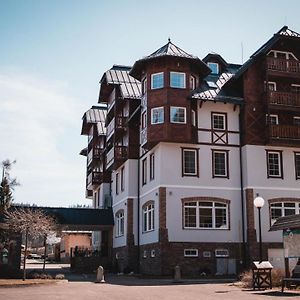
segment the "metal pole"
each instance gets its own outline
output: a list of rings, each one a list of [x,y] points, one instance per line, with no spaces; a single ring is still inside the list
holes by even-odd
[[[261,207],[258,207],[258,211],[259,223],[259,259],[261,263],[262,261],[262,242],[261,227]]]

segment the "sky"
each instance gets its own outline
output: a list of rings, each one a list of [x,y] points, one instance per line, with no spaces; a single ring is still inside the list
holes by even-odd
[[[81,136],[82,115],[93,105],[97,104],[99,89],[99,82],[104,72],[116,64],[131,65],[137,60],[153,52],[165,44],[170,36],[172,42],[187,52],[202,58],[209,52],[219,53],[229,63],[242,63],[265,42],[284,25],[295,31],[300,33],[300,1],[257,0],[245,1],[237,0],[215,1],[189,0],[184,1],[130,0],[81,0],[0,0],[0,162],[6,159],[17,160],[10,175],[17,177],[21,185],[17,187],[14,194],[15,202],[51,206],[90,205],[92,200],[85,199],[85,181],[86,161],[78,152],[87,145],[87,136]]]

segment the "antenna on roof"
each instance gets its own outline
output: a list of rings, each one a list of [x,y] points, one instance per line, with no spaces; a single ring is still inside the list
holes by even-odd
[[[242,65],[244,61],[243,58],[243,42],[241,42],[241,61]]]

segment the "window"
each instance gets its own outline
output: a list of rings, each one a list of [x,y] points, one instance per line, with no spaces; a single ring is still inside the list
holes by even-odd
[[[184,249],[184,257],[198,257],[198,249]]]
[[[154,204],[152,201],[151,203],[145,204],[143,207],[143,232],[146,232],[154,230]]]
[[[222,177],[229,178],[228,169],[228,151],[226,151],[212,150],[213,171],[213,178],[218,177]]]
[[[271,225],[273,225],[278,218],[283,216],[287,216],[297,214],[299,214],[299,210],[300,204],[299,202],[276,202],[270,204],[270,211],[271,221]]]
[[[125,187],[124,178],[125,174],[124,176],[124,167],[122,167],[121,170],[121,191],[124,191]]]
[[[268,150],[266,151],[267,155],[267,177],[270,178],[283,178],[282,163],[282,152],[280,151],[270,151]]]
[[[195,110],[192,110],[191,113],[192,125],[195,126],[196,126],[196,114]]]
[[[276,82],[268,82],[268,90],[271,91],[276,91]]]
[[[191,228],[206,229],[229,229],[228,222],[228,204],[224,203],[205,201],[194,201],[192,202],[184,202],[184,228],[187,229]]]
[[[294,153],[295,157],[295,171],[296,179],[300,179],[300,153],[298,152],[299,153]]]
[[[182,176],[198,176],[198,150],[196,149],[182,149]]]
[[[196,77],[192,75],[190,77],[190,89],[192,90],[196,89]]]
[[[155,157],[153,152],[151,155],[150,153],[150,180],[153,180],[154,179],[155,169]]]
[[[142,81],[142,93],[143,95],[147,93],[147,78],[145,77]]]
[[[216,249],[215,252],[215,257],[229,257],[229,251],[226,249]]]
[[[170,110],[170,122],[173,123],[186,123],[186,108],[182,107],[171,107]]]
[[[152,108],[151,111],[151,124],[159,124],[164,123],[164,108],[162,107],[158,107],[156,108]]]
[[[147,158],[143,159],[142,164],[142,185],[145,185],[147,182],[147,159],[145,159]]]
[[[116,213],[116,237],[119,237],[124,235],[124,210],[121,210]]]
[[[292,84],[291,87],[291,92],[298,93],[300,93],[300,85],[298,84]]]
[[[173,88],[184,88],[186,87],[185,78],[185,73],[174,72],[170,72],[170,86]]]
[[[164,86],[164,73],[162,72],[160,73],[152,74],[151,77],[151,89],[156,89],[163,88]]]
[[[270,114],[268,119],[268,114],[267,116],[266,114],[266,124],[269,125],[267,124],[272,125],[278,125],[279,123],[278,119],[278,115],[272,114],[271,115]],[[269,119],[269,123],[268,121]]]
[[[209,68],[210,68],[212,72],[210,73],[215,74],[219,74],[219,64],[217,63],[208,62],[207,64]]]
[[[293,124],[296,126],[300,126],[300,117],[296,116],[298,117],[293,117]]]
[[[142,114],[142,123],[141,126],[142,124],[142,129],[145,129],[147,126],[147,111],[144,111]]]
[[[115,186],[117,196],[119,193],[119,173],[116,173],[116,185]]]
[[[224,113],[212,113],[212,128],[215,130],[226,130],[226,114]]]
[[[211,256],[211,252],[209,251],[203,251],[203,257],[206,258],[210,258]]]

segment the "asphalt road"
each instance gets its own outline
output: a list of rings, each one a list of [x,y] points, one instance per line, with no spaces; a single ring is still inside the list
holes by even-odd
[[[271,291],[256,292],[243,290],[240,288],[227,283],[209,284],[173,284],[169,281],[149,280],[133,278],[127,279],[116,278],[108,280],[108,283],[98,284],[91,282],[64,282],[55,284],[21,287],[0,288],[0,300],[31,300],[35,299],[50,300],[56,300],[60,299],[73,300],[130,300],[170,300],[209,300],[214,299],[233,300],[264,299],[268,300],[275,299],[300,299],[300,292],[289,292],[282,295],[277,288]]]

